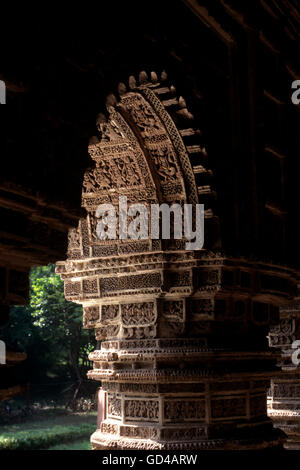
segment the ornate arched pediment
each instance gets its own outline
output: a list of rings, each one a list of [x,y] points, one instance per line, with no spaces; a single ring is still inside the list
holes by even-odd
[[[205,148],[198,143],[200,134],[193,126],[193,115],[187,110],[184,98],[176,98],[175,88],[167,85],[165,72],[162,76],[163,83],[158,82],[156,74],[152,73],[149,81],[144,71],[140,75],[140,84],[136,83],[135,77],[130,77],[128,90],[122,82],[118,87],[118,98],[114,95],[108,95],[106,103],[106,112],[98,115],[96,123],[98,134],[91,139],[88,150],[92,160],[92,166],[85,172],[83,182],[82,205],[87,210],[87,217],[81,220],[77,232],[80,239],[85,241],[84,246],[74,242],[75,236],[70,236],[69,257],[75,259],[89,255],[94,258],[115,254],[126,253],[126,243],[128,247],[128,253],[151,251],[161,249],[159,241],[145,243],[140,241],[100,240],[96,232],[98,220],[96,212],[99,204],[112,204],[118,213],[119,196],[126,196],[128,204],[142,203],[148,208],[154,203],[181,204],[190,203],[194,205],[200,202],[204,195],[206,206],[205,216],[210,219],[214,216],[207,201],[214,196],[211,186],[200,182],[207,183],[213,174],[207,167],[207,157]],[[193,142],[193,145],[186,145],[184,140]],[[181,129],[175,125],[175,120],[181,124]]]

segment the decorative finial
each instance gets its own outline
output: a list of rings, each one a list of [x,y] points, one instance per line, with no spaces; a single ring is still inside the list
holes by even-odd
[[[126,85],[122,82],[121,81],[118,85],[118,92],[120,96],[124,95],[127,91],[127,89]]]
[[[186,102],[185,99],[181,96],[180,96],[178,101],[179,105],[180,108],[182,109],[188,107],[186,106]]]
[[[161,80],[163,81],[167,80],[167,74],[165,70],[163,70],[161,74]]]
[[[117,102],[116,96],[113,94],[109,94],[106,98],[106,106],[107,108],[116,106]]]
[[[148,76],[146,72],[147,71],[141,71],[139,74],[139,80],[140,84],[143,84],[148,83]]]
[[[134,76],[132,74],[129,78],[129,85],[130,89],[135,89],[136,87],[136,80]]]
[[[151,79],[152,83],[156,84],[158,82],[158,78],[156,73],[153,71],[151,73]]]

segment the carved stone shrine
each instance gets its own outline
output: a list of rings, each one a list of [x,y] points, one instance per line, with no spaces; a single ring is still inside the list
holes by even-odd
[[[159,80],[156,74],[141,72],[138,83],[134,77],[129,77],[129,88],[122,82],[118,88],[118,97],[110,94],[107,99],[107,113],[99,115],[97,120],[98,136],[91,139],[89,150],[93,165],[84,174],[82,203],[87,215],[79,221],[78,229],[71,229],[69,235],[68,260],[57,263],[57,271],[64,281],[66,299],[83,305],[85,328],[94,328],[101,347],[90,354],[93,365],[88,378],[101,382],[106,394],[107,407],[104,420],[91,438],[93,449],[165,449],[169,450],[242,449],[276,448],[282,444],[284,433],[275,429],[267,415],[267,392],[271,379],[281,372],[276,365],[280,354],[268,346],[267,337],[270,326],[279,322],[279,306],[293,297],[296,285],[295,275],[292,269],[252,259],[234,257],[222,252],[218,219],[214,211],[216,189],[203,139],[183,98],[177,97],[175,88],[169,84],[165,72]],[[147,207],[154,203],[205,204],[205,244],[203,250],[185,250],[185,240],[123,240],[99,240],[96,231],[98,221],[96,211],[99,204],[110,203],[118,210],[119,196],[126,196],[129,204],[142,203]]]

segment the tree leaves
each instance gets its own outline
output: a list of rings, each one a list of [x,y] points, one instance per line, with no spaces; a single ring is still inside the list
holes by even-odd
[[[7,345],[13,349],[27,352],[30,365],[30,375],[34,376],[54,372],[58,375],[67,375],[77,379],[85,378],[86,371],[83,366],[88,354],[94,347],[95,341],[91,332],[82,328],[82,306],[66,301],[64,295],[63,283],[59,276],[55,274],[55,266],[51,265],[32,268],[30,275],[30,305],[23,307],[11,307],[10,324],[5,330],[3,335]],[[65,364],[64,369],[61,364]]]

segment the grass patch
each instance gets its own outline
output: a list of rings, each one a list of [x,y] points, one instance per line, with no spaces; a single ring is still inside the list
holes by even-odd
[[[55,446],[49,448],[46,450],[92,450],[92,448],[91,444],[89,440],[85,439],[86,440],[80,440],[73,442],[63,444],[59,444]]]
[[[29,450],[46,449],[53,446],[82,438],[88,438],[96,430],[96,412],[86,414],[82,413],[70,414],[41,418],[37,420],[18,424],[2,426],[0,430],[0,450]]]

